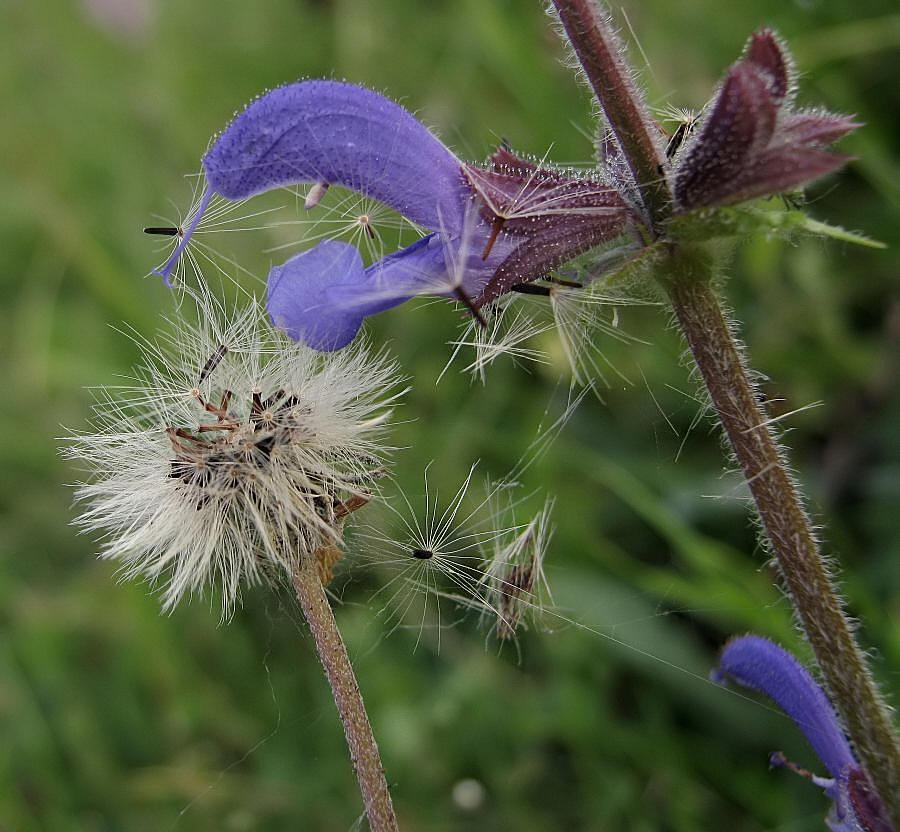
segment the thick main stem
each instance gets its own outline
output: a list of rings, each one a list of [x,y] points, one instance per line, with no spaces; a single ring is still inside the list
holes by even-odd
[[[293,577],[293,582],[300,605],[312,633],[320,660],[333,693],[362,795],[370,828],[374,832],[397,832],[398,827],[376,742],[347,652],[319,576],[315,557],[303,557]]]
[[[624,58],[624,51],[604,10],[593,0],[552,0],[567,36],[600,104],[610,128],[613,132],[635,180],[651,219],[656,223],[665,219],[671,200],[664,172],[665,159],[658,142],[658,129],[651,118]]]
[[[709,267],[704,260],[674,251],[665,285],[679,323],[753,497],[768,540],[800,622],[815,655],[830,694],[856,752],[898,828],[900,824],[900,747],[888,710],[875,685],[820,552],[808,516],[747,375],[747,371],[710,280]]]

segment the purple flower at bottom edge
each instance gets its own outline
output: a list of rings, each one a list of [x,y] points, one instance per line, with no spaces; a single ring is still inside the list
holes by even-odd
[[[219,137],[202,160],[208,189],[181,242],[159,272],[167,281],[214,193],[235,201],[275,188],[302,182],[343,186],[382,202],[433,233],[365,268],[356,247],[337,241],[325,241],[270,271],[267,305],[272,320],[294,338],[322,350],[338,350],[354,338],[364,318],[422,294],[457,296],[473,311],[520,284],[534,280],[549,269],[625,231],[631,220],[631,211],[617,192],[602,182],[578,178],[535,165],[501,148],[486,169],[462,162],[405,109],[378,94],[348,83],[307,80],[273,90],[250,104]]]
[[[752,634],[732,639],[722,651],[718,669],[712,673],[712,680],[723,683],[728,679],[767,695],[797,724],[831,775],[828,779],[812,775],[787,762],[782,754],[771,754],[770,763],[774,766],[787,766],[805,775],[822,787],[834,803],[826,821],[831,832],[893,832],[887,816],[863,769],[855,758],[828,698],[806,669],[787,651],[767,639]]]
[[[771,30],[761,30],[752,36],[741,59],[731,67],[716,96],[707,106],[707,113],[676,157],[673,181],[677,207],[683,211],[708,206],[736,203],[793,189],[836,170],[852,157],[830,153],[824,148],[859,126],[851,117],[831,114],[823,111],[793,111],[791,59]]]

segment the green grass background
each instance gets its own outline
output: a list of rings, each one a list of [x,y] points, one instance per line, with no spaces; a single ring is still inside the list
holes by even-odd
[[[140,226],[189,198],[182,174],[194,171],[207,142],[244,103],[268,87],[309,75],[345,78],[388,92],[419,112],[458,153],[478,160],[502,134],[518,149],[570,162],[589,159],[590,99],[561,62],[564,52],[537,0],[118,1],[92,5],[147,12],[144,26],[121,31],[75,0],[5,0],[0,11],[0,362],[3,394],[0,398],[0,830],[346,830],[362,811],[336,717],[294,603],[287,594],[250,590],[232,622],[220,626],[214,603],[196,600],[164,618],[147,586],[116,583],[114,565],[94,560],[95,542],[72,532],[71,483],[79,474],[58,459],[59,435],[86,422],[92,385],[111,383],[137,358],[133,345],[110,327],[124,321],[149,334],[173,300],[157,279],[141,279],[158,260]],[[432,633],[400,628],[389,637],[374,593],[379,577],[366,571],[347,586],[338,613],[369,707],[404,830],[818,830],[827,805],[819,791],[786,772],[766,771],[767,751],[781,749],[802,764],[820,769],[794,726],[777,712],[706,683],[716,650],[729,635],[753,629],[803,652],[747,515],[736,476],[724,473],[718,437],[708,421],[688,432],[700,406],[664,309],[622,309],[622,327],[641,341],[603,345],[611,362],[628,378],[584,403],[549,454],[527,472],[526,485],[557,498],[548,568],[558,608],[597,634],[550,619],[521,638],[521,651],[498,651],[469,623],[442,632],[440,653]],[[799,479],[807,489],[829,550],[840,554],[843,585],[880,680],[896,695],[900,662],[900,396],[897,385],[900,309],[896,255],[806,239],[749,241],[739,249],[726,290],[776,413],[824,402],[783,422]],[[651,64],[632,48],[654,105],[700,106],[753,27],[772,24],[793,44],[801,71],[801,101],[857,114],[867,125],[843,144],[859,160],[811,191],[813,215],[896,245],[900,203],[897,64],[900,59],[900,15],[892,2],[834,0],[726,4],[713,0],[632,0],[616,16],[630,21]],[[388,312],[370,326],[376,342],[388,340],[416,386],[403,410],[397,477],[415,494],[430,458],[433,480],[447,493],[477,457],[496,476],[509,470],[532,438],[564,364],[528,371],[500,363],[481,388],[453,371],[436,387],[458,320],[449,304]],[[264,276],[264,239],[245,234],[225,249]],[[486,796],[478,809],[465,811],[453,799],[454,783],[477,778]]]

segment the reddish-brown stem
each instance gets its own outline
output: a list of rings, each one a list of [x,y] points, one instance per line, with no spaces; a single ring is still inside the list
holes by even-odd
[[[312,633],[320,660],[331,688],[344,730],[354,770],[358,780],[370,829],[374,832],[397,832],[398,827],[377,746],[350,661],[325,592],[319,577],[315,557],[306,556],[301,559],[300,565],[293,576],[293,582],[300,605]]]
[[[672,197],[665,176],[665,158],[659,143],[659,130],[651,118],[624,58],[623,49],[604,10],[592,0],[552,0],[567,36],[603,110],[607,122],[614,134],[637,184],[654,226],[666,218]]]
[[[792,601],[798,619],[813,650],[829,693],[859,758],[898,826],[900,791],[900,747],[889,712],[869,672],[815,538],[809,518],[750,381],[743,360],[711,284],[709,263],[696,253],[673,248],[663,280],[678,321],[724,429],[729,444],[749,486],[770,547]]]

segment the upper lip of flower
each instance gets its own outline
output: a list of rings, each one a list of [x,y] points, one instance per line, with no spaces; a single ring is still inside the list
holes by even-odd
[[[714,681],[724,682],[727,677],[744,686],[764,693],[786,712],[802,731],[833,779],[814,778],[835,802],[828,826],[835,832],[889,832],[890,826],[862,768],[854,756],[827,696],[804,667],[787,651],[765,638],[753,635],[747,635],[732,639],[721,652],[719,667],[712,675]]]
[[[717,94],[707,106],[707,114],[677,155],[673,179],[677,210],[687,210],[712,205],[733,203],[786,191],[823,176],[845,164],[851,157],[828,152],[822,148],[859,126],[851,117],[835,115],[822,111],[798,112],[792,109],[792,83],[789,57],[771,30],[762,30],[751,37],[743,57],[731,67]]]

